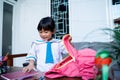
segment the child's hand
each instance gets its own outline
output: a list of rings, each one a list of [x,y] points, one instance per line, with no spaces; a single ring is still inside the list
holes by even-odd
[[[34,69],[35,69],[34,62],[35,61],[31,60],[29,61],[29,65],[25,67],[24,67],[22,71],[25,73],[25,72],[29,72]]]
[[[34,69],[34,67],[30,65],[29,65],[25,67],[24,67],[22,71],[25,72],[23,73],[29,72]]]
[[[29,72],[35,68],[34,65],[29,64],[28,66],[24,67],[22,71],[25,73],[25,72]]]

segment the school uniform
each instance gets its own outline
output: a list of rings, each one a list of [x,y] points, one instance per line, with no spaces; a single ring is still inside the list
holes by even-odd
[[[51,47],[52,57],[48,58],[47,59],[49,61],[49,59],[53,58],[52,59],[54,60],[51,62],[47,62],[46,63],[46,59],[47,53],[46,55],[47,49],[47,42],[39,39],[40,40],[34,40],[36,41],[32,42],[32,45],[30,51],[29,50],[27,57],[26,55],[26,60],[30,60],[30,59],[35,61],[36,62],[36,66],[37,70],[42,71],[40,72],[45,72],[52,68],[55,64],[62,60],[62,56],[63,54],[67,54],[66,50],[63,44],[62,40],[54,39],[50,40],[49,42],[51,43]],[[50,51],[49,49],[48,51]]]

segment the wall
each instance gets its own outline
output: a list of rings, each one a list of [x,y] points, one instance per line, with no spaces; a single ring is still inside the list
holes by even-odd
[[[113,1],[109,0],[91,0],[93,1],[89,0],[69,0],[69,12],[70,16],[69,14],[70,26],[70,34],[72,35],[74,43],[75,42],[86,41],[90,42],[95,41],[101,41],[106,42],[104,41],[108,41],[111,39],[107,36],[105,36],[100,28],[111,27],[112,27],[113,23],[112,24],[111,8],[111,2]]]
[[[14,40],[13,53],[22,53],[27,52],[29,48],[28,49],[28,45],[30,47],[32,41],[39,37],[37,30],[37,26],[40,19],[45,16],[49,16],[50,14],[50,2],[45,0],[46,1],[38,0],[34,0],[36,1],[30,0],[26,0],[18,6],[21,8],[19,8],[19,12],[18,10],[16,14],[17,18],[15,19],[17,19],[14,29],[14,37],[15,35]]]

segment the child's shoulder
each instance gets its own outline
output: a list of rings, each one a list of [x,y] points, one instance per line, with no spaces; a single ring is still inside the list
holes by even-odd
[[[32,44],[39,44],[46,43],[41,39],[37,39],[33,41]]]

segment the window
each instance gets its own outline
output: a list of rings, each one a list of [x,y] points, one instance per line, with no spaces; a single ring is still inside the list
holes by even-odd
[[[120,4],[120,0],[112,0],[112,3],[113,5]]]
[[[69,10],[68,5],[68,0],[51,0],[51,15],[55,22],[56,28],[56,32],[54,36],[56,39],[61,39],[63,35],[70,33],[69,32],[69,12],[68,8]]]

